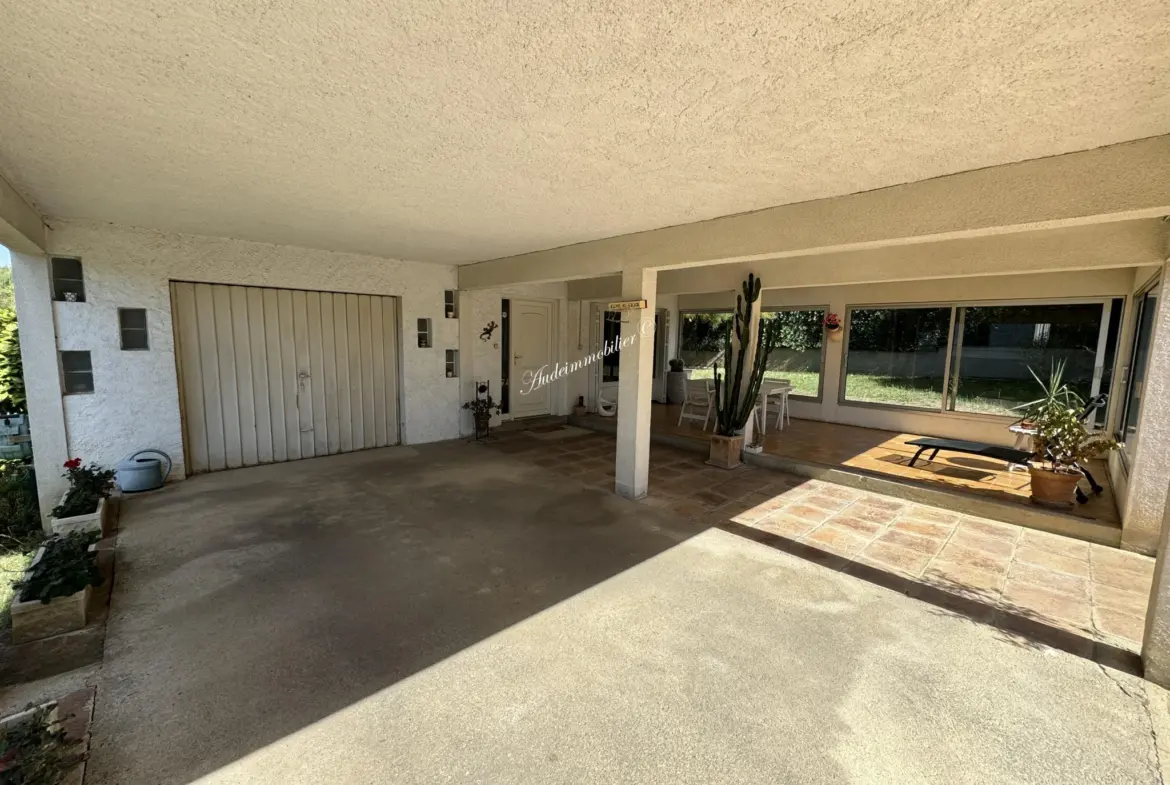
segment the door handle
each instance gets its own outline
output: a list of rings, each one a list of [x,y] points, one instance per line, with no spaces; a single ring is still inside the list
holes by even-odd
[[[518,355],[514,355],[514,361],[518,361],[523,358],[521,357],[523,356]]]

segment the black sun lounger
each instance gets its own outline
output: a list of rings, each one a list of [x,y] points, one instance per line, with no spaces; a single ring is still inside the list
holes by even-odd
[[[934,450],[927,460],[933,460],[940,450],[976,455],[1000,460],[1013,464],[1026,464],[1034,457],[1031,452],[1002,446],[970,441],[935,438],[921,438],[906,442],[909,445],[920,447],[908,465],[912,467],[925,451]]]

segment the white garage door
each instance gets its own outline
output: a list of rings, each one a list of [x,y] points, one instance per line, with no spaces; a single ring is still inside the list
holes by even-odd
[[[308,291],[172,282],[171,287],[187,468],[192,473],[300,459],[398,443],[397,386],[397,339],[395,298],[388,297]]]

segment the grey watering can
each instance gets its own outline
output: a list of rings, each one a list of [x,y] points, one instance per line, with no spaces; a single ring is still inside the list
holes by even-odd
[[[130,493],[156,489],[162,487],[172,468],[172,461],[166,453],[155,449],[147,449],[136,452],[118,464],[116,474],[116,482],[123,492]],[[163,462],[156,458],[139,457],[151,454],[161,456],[165,463],[165,471],[163,467]]]

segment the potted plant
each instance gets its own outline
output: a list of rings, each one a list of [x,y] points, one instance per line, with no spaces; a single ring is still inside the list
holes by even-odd
[[[1054,364],[1048,383],[1044,382],[1029,368],[1044,393],[1041,398],[1016,408],[1024,411],[1023,421],[1029,422],[1036,432],[1033,438],[1033,459],[1029,466],[1033,503],[1067,510],[1073,506],[1077,484],[1083,476],[1082,463],[1118,447],[1116,441],[1102,434],[1090,433],[1084,422],[1085,401],[1062,380],[1065,366],[1062,362]]]
[[[685,401],[687,376],[684,361],[679,358],[669,360],[669,371],[667,375],[667,384],[666,391],[668,404],[681,404]]]
[[[96,462],[83,467],[81,458],[74,458],[65,462],[65,476],[71,485],[51,514],[51,525],[55,534],[65,534],[75,531],[102,531],[106,514],[107,500],[114,488],[115,471],[102,469]]]
[[[579,395],[577,403],[572,407],[572,413],[574,417],[584,417],[587,413],[587,408],[584,403],[584,397]]]
[[[462,408],[472,412],[476,439],[484,438],[489,435],[490,420],[492,415],[500,411],[500,406],[494,402],[488,390],[488,385],[481,383],[476,386],[476,396],[473,400],[462,403]]]
[[[839,316],[835,313],[828,313],[825,317],[823,324],[826,331],[832,340],[840,340],[842,333],[842,325]]]
[[[92,587],[100,585],[102,579],[93,545],[101,534],[91,531],[75,531],[63,536],[53,536],[42,545],[20,581],[14,585],[16,593],[11,608],[13,642],[20,643],[83,628],[87,620],[87,609]]]
[[[778,324],[773,320],[763,320],[756,314],[756,330],[752,330],[754,304],[758,301],[762,286],[760,280],[750,273],[748,279],[743,285],[743,295],[737,295],[736,310],[725,334],[723,356],[724,372],[721,376],[717,365],[714,371],[715,383],[716,427],[710,442],[709,464],[729,469],[739,466],[744,445],[744,431],[757,406],[760,388],[766,368],[766,359],[775,347],[778,337]]]

